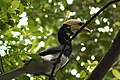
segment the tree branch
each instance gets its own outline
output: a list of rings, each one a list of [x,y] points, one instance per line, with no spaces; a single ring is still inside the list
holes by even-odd
[[[53,80],[50,78],[53,78],[53,76],[56,66],[59,62],[62,55],[68,43],[69,44],[82,30],[95,18],[105,9],[110,5],[113,3],[118,2],[120,1],[120,0],[112,0],[110,1],[104,6],[102,7],[104,8],[102,8],[94,15],[80,28],[72,37],[70,40],[66,41],[62,50],[58,58],[57,59],[56,63],[53,65],[53,68],[51,73],[51,77],[49,77],[49,80]]]
[[[25,70],[24,65],[23,67],[12,70],[9,71],[0,75],[0,80],[9,80],[18,76],[24,73]]]
[[[1,64],[0,69],[1,73],[5,72],[4,71],[4,69],[2,59],[1,54],[0,56],[0,66]]]
[[[92,20],[93,22],[93,18],[94,19],[105,9],[110,5],[113,3],[118,2],[120,1],[120,0],[112,0],[109,2],[104,6],[102,7],[104,8],[102,8],[95,14],[82,26],[73,36],[70,40],[71,41],[84,29]]]
[[[102,79],[107,72],[111,67],[117,59],[120,53],[120,29],[117,35],[109,49],[106,54],[97,66],[87,80],[102,80]]]

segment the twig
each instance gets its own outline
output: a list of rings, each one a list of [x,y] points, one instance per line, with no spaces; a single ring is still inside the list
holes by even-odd
[[[102,80],[103,76],[104,77],[107,72],[118,58],[118,57],[120,54],[120,29],[117,35],[109,49],[105,55],[101,60],[97,66],[93,71],[87,80]]]
[[[112,0],[109,2],[104,6],[102,7],[104,8],[102,8],[95,14],[81,27],[72,37],[69,41],[68,39],[68,42],[65,42],[64,46],[58,58],[57,57],[58,60],[56,61],[59,61],[68,43],[70,43],[82,30],[95,18],[106,8],[113,3],[118,2],[120,1],[120,0]],[[58,63],[58,62],[54,64],[51,74],[51,78],[53,76],[56,66]],[[51,80],[50,78],[49,80]]]
[[[89,75],[87,71],[86,71],[84,67],[81,66],[79,62],[74,58],[76,57],[73,57],[74,59],[77,63],[82,69],[82,71],[83,69],[88,77]]]
[[[106,8],[113,3],[120,1],[120,0],[112,0],[109,2],[104,6],[102,7],[104,8],[102,8],[94,15],[81,27],[73,36],[70,40],[71,42],[84,28],[95,18]]]
[[[0,63],[1,67],[0,68],[2,74],[4,71],[4,69],[2,59],[1,54],[0,56]]]
[[[65,44],[61,52],[56,61],[53,65],[53,68],[51,73],[51,77],[49,77],[49,80],[55,80],[50,78],[53,78],[53,76],[56,66],[59,62],[61,57],[64,52],[64,50],[66,47],[68,43],[66,41]]]

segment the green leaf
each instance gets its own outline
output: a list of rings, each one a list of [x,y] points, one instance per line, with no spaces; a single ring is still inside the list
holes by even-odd
[[[80,73],[80,78],[85,78],[86,74],[84,70],[83,69]]]
[[[6,5],[4,1],[0,0],[0,11],[2,11],[2,13],[4,16],[10,6],[10,4],[6,3]],[[0,15],[1,15],[1,14],[0,13]]]
[[[120,26],[120,22],[118,20],[116,23],[115,21],[115,25]]]
[[[30,78],[28,76],[24,75],[17,77],[17,79],[15,80],[22,80],[20,79],[26,80],[30,80]]]
[[[95,1],[99,3],[100,1],[101,0],[97,0]]]
[[[24,10],[24,7],[22,3],[20,3],[19,7],[20,13],[21,15]]]
[[[114,76],[118,79],[120,79],[120,72],[118,70],[114,69],[113,68],[112,72]]]
[[[11,6],[12,4],[12,8],[15,9],[19,7],[19,5],[20,5],[18,0],[14,0],[13,2],[12,0]]]
[[[12,2],[12,0],[2,0],[6,3]]]
[[[0,30],[6,30],[7,28],[6,24],[0,20]]]
[[[17,23],[20,19],[17,15],[11,14],[11,17],[16,20]]]

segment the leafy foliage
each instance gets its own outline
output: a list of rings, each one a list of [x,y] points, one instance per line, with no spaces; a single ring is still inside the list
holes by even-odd
[[[73,18],[81,20],[85,22],[86,21],[98,10],[106,3],[110,0],[103,1],[103,0],[72,0],[74,1],[70,3],[67,1],[73,1],[71,0],[20,0],[0,0],[0,55],[1,53],[4,69],[6,71],[22,66],[23,64],[22,60],[29,60],[31,57],[39,59],[42,59],[36,55],[42,50],[59,44],[57,40],[57,32],[59,28],[66,19],[70,19]],[[80,33],[74,40],[72,43],[74,56],[78,61],[85,69],[89,74],[90,74],[95,67],[104,55],[112,42],[117,32],[120,27],[120,15],[119,17],[120,11],[120,3],[117,3],[112,5],[108,8],[87,26],[88,28],[92,30],[92,33],[88,33],[84,32]],[[82,79],[83,80],[87,78],[87,76],[84,70],[72,59],[71,60],[67,66],[60,71],[58,72],[57,77],[58,80],[65,80],[69,79],[74,80],[78,80]],[[109,70],[109,71],[106,75],[103,80],[119,79],[119,75],[120,73],[118,71],[120,70],[119,61]],[[17,78],[17,80],[28,80],[33,78],[39,80],[44,79],[48,79],[44,76],[36,76],[28,75],[24,74]]]

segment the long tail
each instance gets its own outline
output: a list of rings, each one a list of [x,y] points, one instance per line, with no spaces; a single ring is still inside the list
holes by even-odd
[[[25,73],[25,67],[23,65],[23,67],[16,69],[13,70],[2,74],[0,76],[0,80],[9,80],[18,76],[24,73]]]

